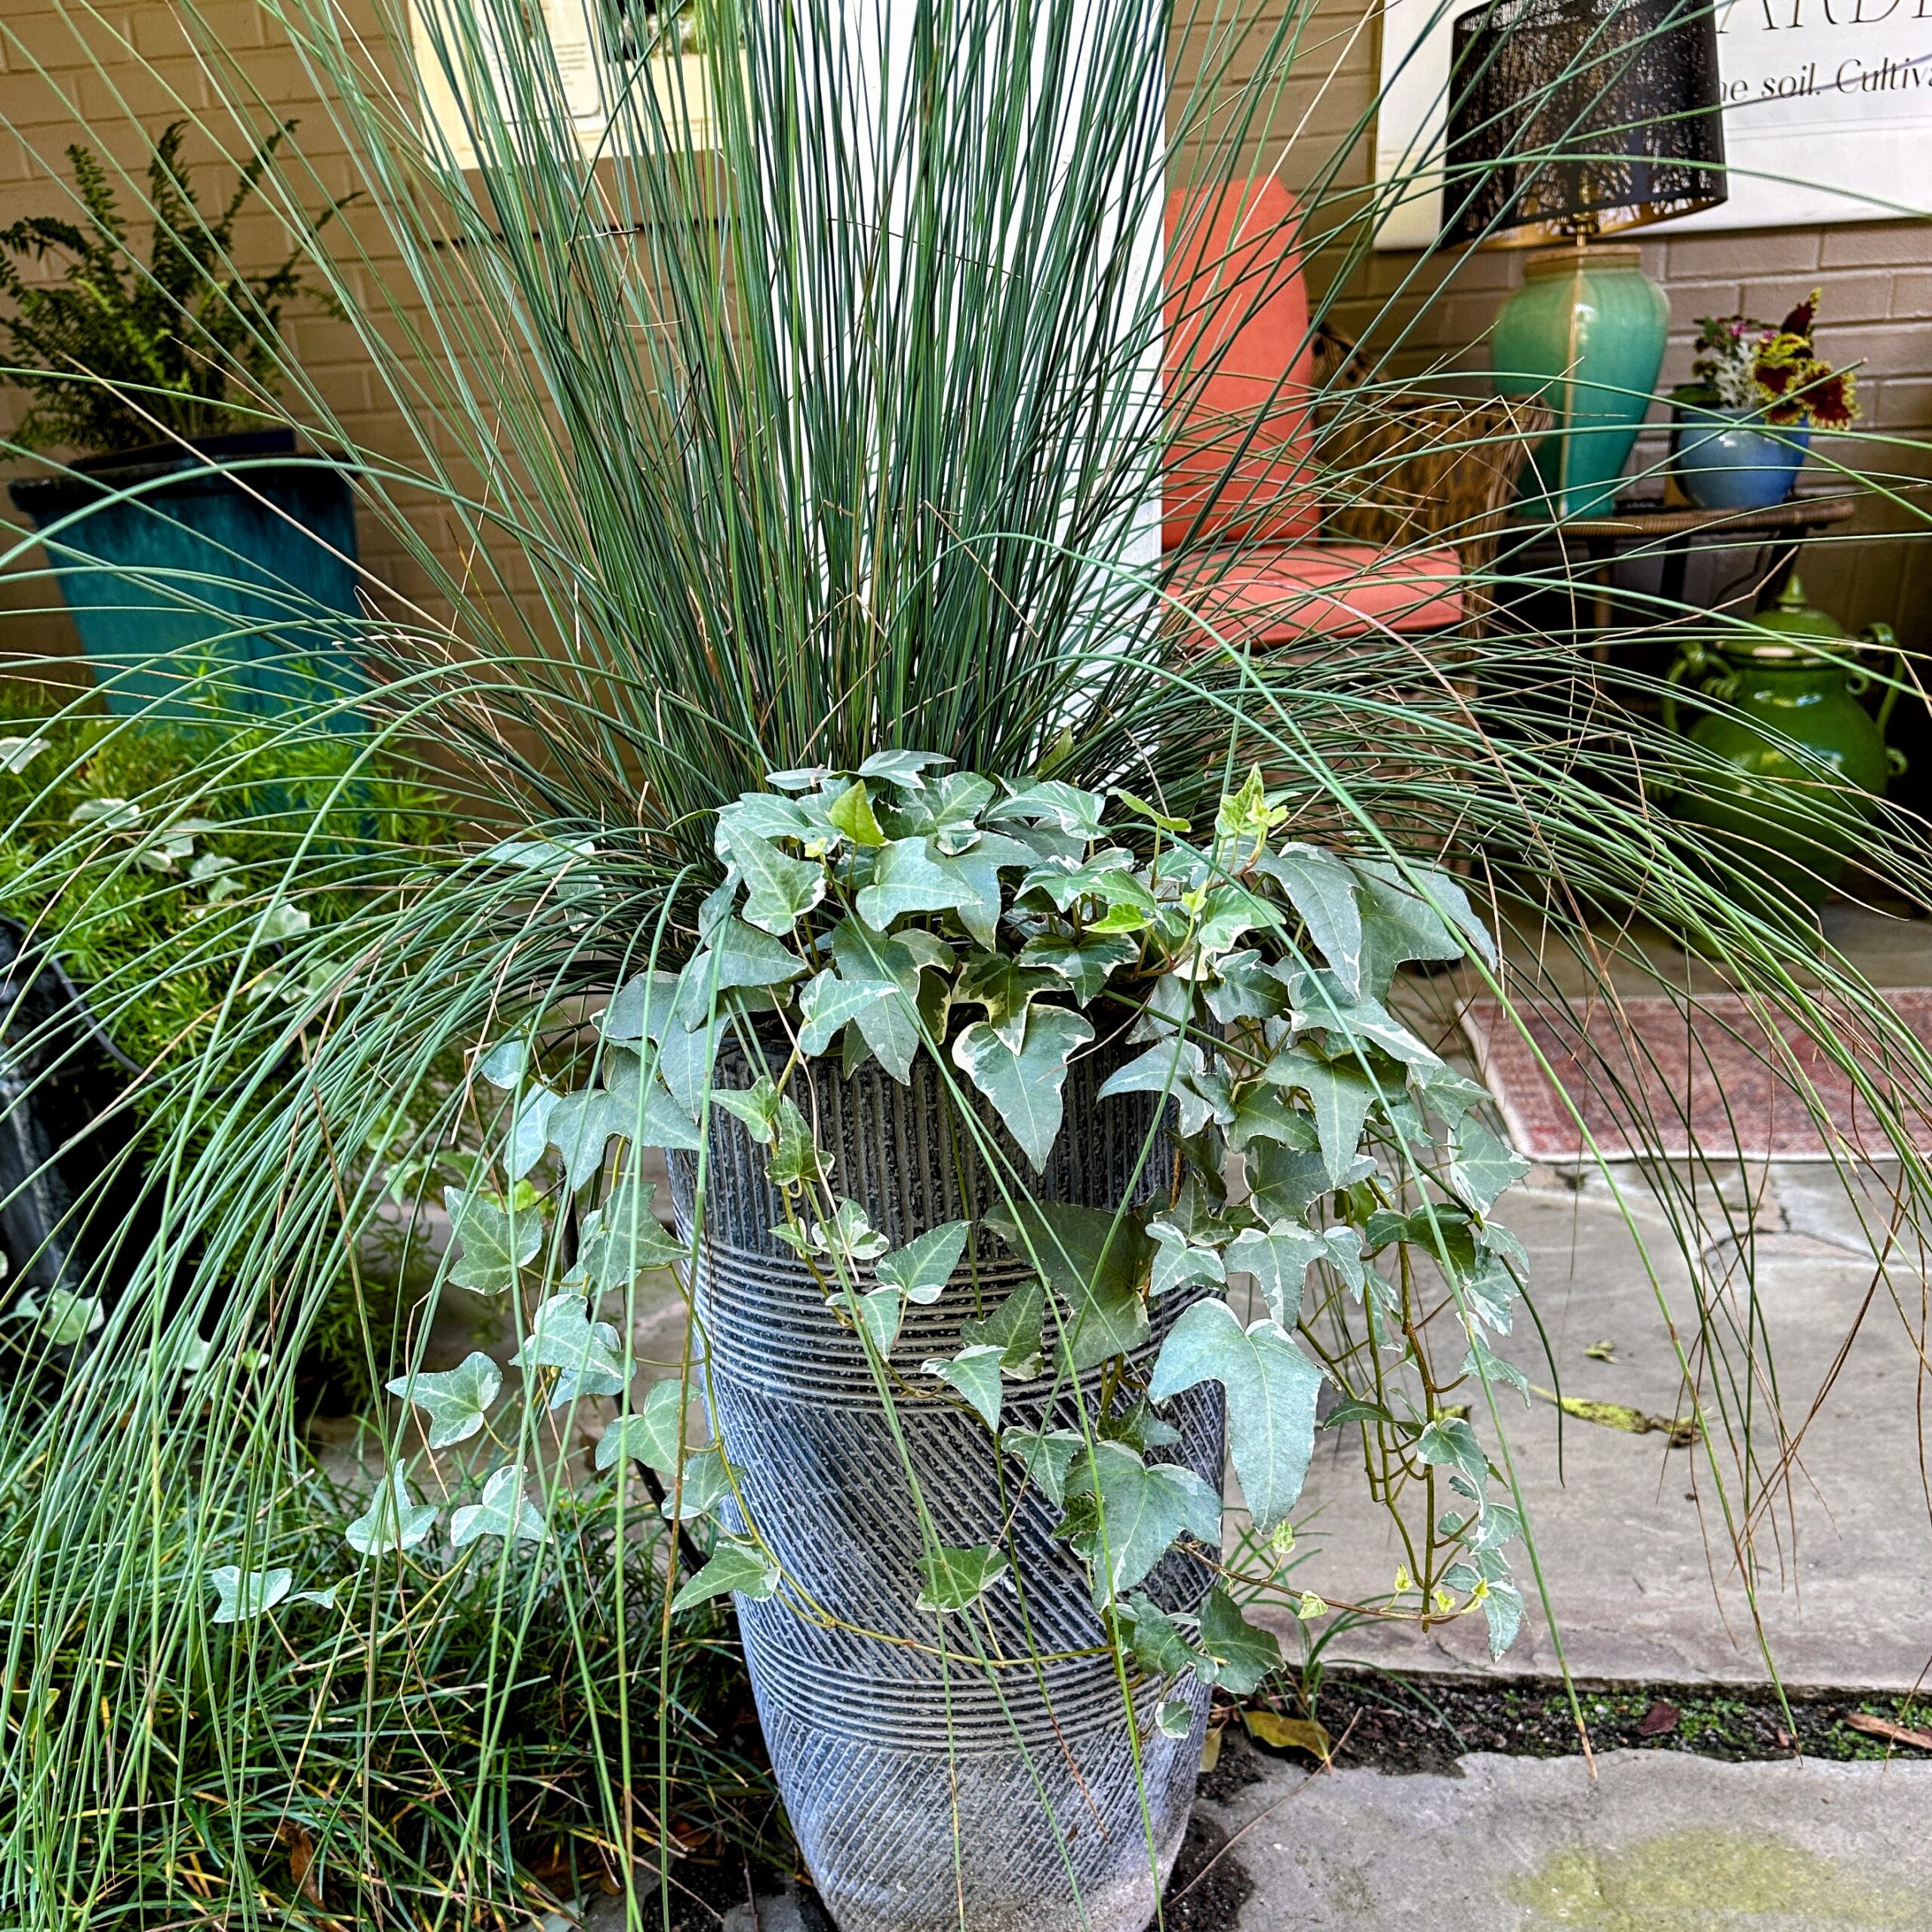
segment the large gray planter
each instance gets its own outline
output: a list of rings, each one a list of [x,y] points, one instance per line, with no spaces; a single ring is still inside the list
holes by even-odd
[[[705,1327],[715,1422],[762,1531],[790,1574],[841,1622],[878,1635],[821,1627],[775,1600],[737,1603],[761,1724],[788,1814],[817,1885],[844,1932],[1143,1932],[1186,1829],[1204,1737],[1208,1693],[1186,1680],[1195,1719],[1186,1737],[1165,1737],[1152,1726],[1161,1687],[1138,1684],[1139,1776],[1115,1668],[1106,1657],[988,1671],[943,1662],[892,1638],[931,1646],[939,1624],[916,1607],[920,1534],[885,1413],[857,1339],[832,1321],[804,1266],[769,1232],[783,1211],[748,1132],[721,1109],[713,1112],[697,1305]],[[848,1079],[820,1062],[791,1088],[835,1161],[835,1188],[861,1203],[895,1247],[933,1226],[994,1208],[997,1190],[955,1118],[937,1070],[921,1055],[906,1089],[872,1063]],[[1080,1650],[1103,1641],[1084,1570],[1050,1534],[1059,1512],[1031,1491],[1004,1537],[1015,1486],[979,1423],[937,1401],[901,1401],[897,1414],[942,1542],[1004,1544],[1014,1552],[1024,1597],[998,1586],[983,1599],[1001,1655],[1018,1658]],[[1095,1098],[1112,1060],[1091,1055],[1069,1072],[1065,1127],[1034,1195],[1109,1208],[1168,1185],[1166,1141],[1134,1181],[1156,1102],[1149,1095]],[[935,1306],[909,1308],[893,1364],[917,1386],[922,1361],[959,1350],[961,1321],[988,1312],[1031,1271],[982,1231],[964,1265]],[[1161,1454],[1183,1461],[1219,1490],[1223,1463],[1222,1395],[1211,1384],[1171,1405],[1182,1441]],[[1212,1578],[1181,1549],[1164,1558],[1147,1586],[1164,1608],[1193,1608]],[[1047,1383],[1008,1384],[1003,1425],[1037,1427],[1051,1391]],[[695,1158],[674,1157],[671,1183],[681,1232],[690,1232]],[[720,1084],[750,1084],[750,1069],[725,1057]],[[1156,1345],[1188,1297],[1161,1307]],[[961,1617],[945,1623],[953,1647],[968,1647]]]

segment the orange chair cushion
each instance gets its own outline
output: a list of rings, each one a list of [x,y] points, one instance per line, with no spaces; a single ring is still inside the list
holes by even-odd
[[[1277,180],[1267,177],[1230,183],[1208,195],[1178,190],[1168,198],[1164,391],[1178,411],[1164,469],[1163,540],[1171,550],[1189,539],[1291,542],[1315,533],[1320,510],[1312,478],[1313,346],[1299,254],[1297,205]]]
[[[1231,645],[1273,647],[1308,639],[1431,632],[1454,627],[1463,618],[1461,561],[1453,546],[1403,550],[1362,543],[1315,543],[1253,549],[1211,575],[1207,566],[1197,587],[1175,586],[1180,601]],[[1204,648],[1214,641],[1198,628],[1190,635]]]

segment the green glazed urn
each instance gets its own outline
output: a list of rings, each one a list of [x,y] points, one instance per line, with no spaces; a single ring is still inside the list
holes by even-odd
[[[1795,574],[1773,609],[1717,639],[1687,641],[1668,677],[1671,685],[1696,686],[1712,701],[1684,735],[1718,764],[1685,771],[1672,788],[1672,811],[1679,821],[1707,828],[1730,847],[1729,857],[1752,866],[1783,894],[1814,912],[1845,870],[1894,774],[1904,768],[1903,755],[1887,748],[1884,731],[1899,688],[1890,687],[1875,717],[1859,700],[1871,680],[1850,663],[1864,646],[1896,651],[1890,628],[1875,623],[1855,639],[1830,614],[1807,605]],[[1666,724],[1681,729],[1675,697],[1666,697]]]
[[[1524,280],[1499,315],[1491,337],[1493,383],[1499,395],[1539,399],[1553,411],[1557,427],[1534,452],[1524,487],[1524,507],[1534,514],[1562,518],[1607,513],[1654,393],[1666,344],[1669,306],[1663,291],[1642,272],[1636,247],[1574,245],[1538,251],[1527,260]]]

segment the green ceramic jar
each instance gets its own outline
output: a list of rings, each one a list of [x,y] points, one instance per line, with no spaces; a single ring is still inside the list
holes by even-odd
[[[1636,248],[1592,244],[1539,251],[1527,260],[1524,279],[1496,321],[1490,343],[1494,385],[1499,395],[1540,398],[1553,410],[1557,429],[1535,451],[1524,494],[1528,506],[1540,514],[1578,518],[1607,512],[1651,401],[1665,348],[1669,306],[1663,291],[1642,273]]]
[[[1690,743],[1722,763],[1721,770],[1700,769],[1672,787],[1673,811],[1680,820],[1707,827],[1732,844],[1731,857],[1749,863],[1805,907],[1815,910],[1844,872],[1893,775],[1904,768],[1902,755],[1886,747],[1884,730],[1898,691],[1894,683],[1874,715],[1860,701],[1871,679],[1847,663],[1865,646],[1897,650],[1890,628],[1877,623],[1854,639],[1827,614],[1807,606],[1795,575],[1773,611],[1760,614],[1737,634],[1684,645],[1669,681],[1701,689],[1719,708],[1703,708],[1687,734]],[[1680,728],[1675,700],[1666,699],[1666,724]]]

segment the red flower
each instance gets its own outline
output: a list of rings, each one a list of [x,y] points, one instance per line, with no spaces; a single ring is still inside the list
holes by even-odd
[[[1780,333],[1792,335],[1808,340],[1812,331],[1822,291],[1815,289],[1808,297],[1791,310],[1780,326]]]

